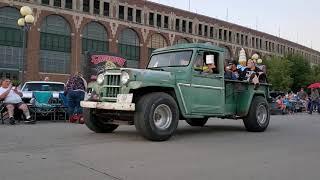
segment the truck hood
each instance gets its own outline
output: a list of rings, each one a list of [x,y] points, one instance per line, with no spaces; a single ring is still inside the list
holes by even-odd
[[[124,68],[120,70],[123,70],[129,73],[130,77],[135,81],[140,81],[144,83],[142,84],[158,84],[156,85],[163,84],[174,84],[175,82],[175,77],[174,73],[170,72],[157,70],[143,69]]]

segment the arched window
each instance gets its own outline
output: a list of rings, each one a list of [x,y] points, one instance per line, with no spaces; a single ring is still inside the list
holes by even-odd
[[[126,58],[127,60],[127,66],[130,67],[136,68],[139,66],[140,52],[140,43],[139,38],[137,34],[134,30],[130,29],[125,29],[121,32],[119,40],[119,46],[118,46],[120,54]]]
[[[20,13],[16,8],[10,7],[2,7],[0,10],[0,77],[6,77],[14,79],[18,79],[19,75],[19,70],[21,70],[22,54],[22,32],[18,25],[17,26],[17,21],[20,17]]]
[[[96,22],[88,22],[90,23],[86,24],[82,31],[82,44],[81,69],[85,71],[85,70],[87,63],[85,63],[87,60],[86,53],[90,52],[91,54],[92,52],[99,53],[103,53],[108,52],[109,48],[108,41],[108,35],[106,30],[103,25],[100,24]]]
[[[223,47],[225,52],[224,53],[226,63],[227,62],[231,61],[232,59],[232,57],[230,49],[227,47]]]
[[[71,46],[71,40],[70,33],[71,35],[70,27],[67,21],[63,17],[56,15],[51,15],[46,17],[43,21],[41,25],[40,42],[40,72],[55,73],[67,74],[70,72]]]
[[[160,34],[153,34],[151,37],[151,38],[148,43],[149,55],[150,58],[152,52],[156,49],[166,47],[167,45],[167,43],[164,37]]]
[[[183,38],[179,39],[176,41],[176,44],[185,44],[190,42],[186,39],[184,38]]]
[[[107,33],[104,27],[100,24],[96,22],[89,22],[84,28],[82,32],[82,51],[83,53],[87,51],[88,52],[108,52],[108,40],[107,42],[108,37]]]

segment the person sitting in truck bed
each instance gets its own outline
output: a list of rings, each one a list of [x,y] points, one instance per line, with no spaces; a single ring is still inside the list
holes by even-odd
[[[229,64],[228,66],[226,62],[224,65],[224,77],[225,79],[234,80],[238,80],[238,78],[235,73],[232,72],[232,68]]]
[[[262,75],[263,77],[264,72],[256,66],[253,60],[249,59],[247,63],[247,67],[241,73],[239,80],[245,80],[254,83],[256,85],[258,85],[260,83],[259,80],[259,76]],[[261,79],[263,79],[262,77]]]

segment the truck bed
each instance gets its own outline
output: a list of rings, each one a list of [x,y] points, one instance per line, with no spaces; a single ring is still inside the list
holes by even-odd
[[[254,86],[255,85],[246,81],[229,80],[225,80],[225,113],[226,115],[237,116],[242,117],[246,115],[248,110],[250,106],[250,103],[252,99],[254,94],[268,98],[269,90],[269,84],[265,83],[260,84],[260,85],[255,91]]]

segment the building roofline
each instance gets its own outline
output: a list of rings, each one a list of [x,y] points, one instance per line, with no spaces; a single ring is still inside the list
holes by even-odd
[[[161,6],[165,8],[171,9],[176,12],[178,11],[179,12],[187,14],[191,17],[195,15],[200,18],[204,18],[204,22],[210,23],[210,21],[215,21],[219,24],[223,26],[230,27],[232,28],[232,26],[246,30],[252,32],[251,34],[256,34],[256,36],[261,36],[274,41],[285,44],[289,46],[295,46],[306,51],[312,52],[318,54],[316,55],[320,55],[320,51],[313,49],[301,44],[297,43],[291,41],[268,33],[253,29],[237,24],[229,22],[219,19],[215,18],[205,15],[197,13],[170,6],[162,4],[155,2],[149,1],[147,0],[145,4],[148,5],[148,4],[153,5]]]

